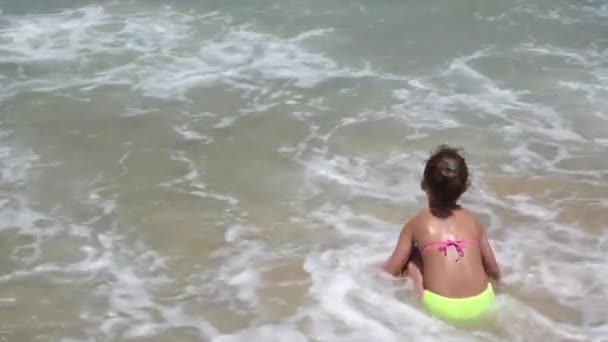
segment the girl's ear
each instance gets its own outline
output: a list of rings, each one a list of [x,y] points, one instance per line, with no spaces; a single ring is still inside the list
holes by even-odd
[[[428,196],[429,196],[428,187],[425,181],[423,180],[422,179],[420,186],[421,186],[421,190]]]

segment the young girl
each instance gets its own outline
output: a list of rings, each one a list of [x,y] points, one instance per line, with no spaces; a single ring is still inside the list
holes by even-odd
[[[469,174],[466,162],[457,150],[442,144],[431,156],[426,164],[421,186],[428,199],[428,208],[421,211],[405,224],[401,232],[395,249],[383,268],[392,275],[398,276],[405,272],[414,282],[417,290],[428,310],[434,315],[440,318],[453,321],[469,320],[480,316],[494,302],[494,293],[491,281],[498,283],[500,279],[500,272],[495,257],[484,230],[474,214],[458,205],[457,201],[469,186]]]

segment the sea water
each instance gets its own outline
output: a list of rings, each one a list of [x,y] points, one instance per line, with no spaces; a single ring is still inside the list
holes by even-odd
[[[144,1],[0,0],[0,340],[5,341],[472,341],[606,341],[608,333],[608,2],[597,0],[412,1],[318,0],[198,0]],[[441,142],[463,148],[472,172],[472,186],[461,202],[478,213],[487,230],[504,275],[503,288],[486,324],[465,328],[448,325],[429,316],[415,298],[412,285],[385,275],[374,266],[389,256],[403,223],[426,204],[419,183],[426,156]]]

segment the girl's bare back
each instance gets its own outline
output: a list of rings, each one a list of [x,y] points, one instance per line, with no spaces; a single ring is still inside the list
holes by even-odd
[[[423,267],[423,287],[435,293],[452,298],[462,298],[478,294],[486,288],[488,283],[488,273],[492,273],[495,259],[482,228],[473,214],[464,209],[455,209],[450,217],[443,219],[434,217],[428,209],[422,211],[412,219],[412,237],[420,253]]]

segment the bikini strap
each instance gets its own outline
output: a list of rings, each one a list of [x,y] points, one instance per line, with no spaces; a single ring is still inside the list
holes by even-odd
[[[426,244],[422,249],[423,250],[429,248],[438,247],[438,251],[443,252],[445,257],[447,254],[447,248],[451,246],[455,248],[460,256],[456,260],[457,263],[461,257],[464,257],[464,253],[463,249],[464,249],[466,243],[478,244],[480,242],[477,240],[455,240],[449,239],[444,241]]]

